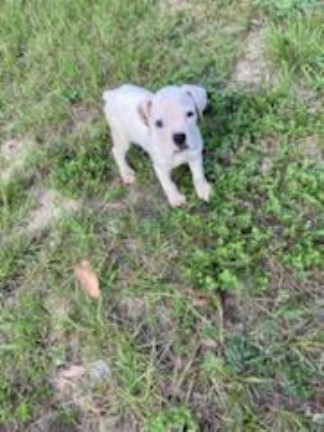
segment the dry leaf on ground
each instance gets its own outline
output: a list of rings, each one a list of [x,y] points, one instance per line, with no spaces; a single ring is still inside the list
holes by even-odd
[[[100,297],[100,291],[99,282],[97,276],[92,268],[91,263],[87,260],[83,260],[75,267],[74,272],[75,279],[79,282],[80,285],[90,297],[97,299]]]
[[[54,382],[55,387],[61,392],[63,393],[66,391],[83,377],[86,371],[86,369],[82,366],[76,365],[72,365],[68,367],[59,371],[58,375],[55,377]]]

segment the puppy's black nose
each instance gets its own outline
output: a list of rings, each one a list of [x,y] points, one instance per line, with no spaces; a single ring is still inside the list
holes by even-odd
[[[176,133],[173,135],[173,139],[175,143],[179,149],[180,150],[184,150],[188,148],[186,142],[186,135],[183,133]]]

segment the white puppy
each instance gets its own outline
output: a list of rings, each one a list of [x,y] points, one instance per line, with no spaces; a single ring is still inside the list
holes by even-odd
[[[112,151],[124,183],[132,183],[135,179],[135,174],[126,161],[126,155],[131,143],[137,144],[148,153],[153,163],[154,169],[171,206],[174,207],[182,205],[186,200],[184,195],[180,193],[171,176],[172,169],[187,162],[191,171],[195,188],[199,198],[208,201],[211,193],[211,187],[205,178],[202,163],[202,152],[203,144],[200,132],[197,125],[198,118],[202,113],[207,103],[206,91],[201,87],[192,85],[170,86],[163,88],[155,94],[143,88],[132,85],[123,85],[115,89],[104,91],[103,98],[105,102],[104,111],[111,130],[113,145]]]

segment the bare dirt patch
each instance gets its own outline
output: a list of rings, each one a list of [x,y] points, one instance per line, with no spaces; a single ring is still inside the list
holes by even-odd
[[[36,146],[34,142],[28,139],[24,140],[16,138],[17,139],[12,139],[6,142],[0,146],[0,182],[8,182],[13,176],[17,172],[22,169],[25,164],[26,160],[28,156]]]
[[[162,0],[159,2],[162,12],[166,12],[169,10],[175,10],[183,8],[186,4],[190,3],[183,0]]]
[[[145,317],[147,314],[147,306],[144,299],[140,297],[134,297],[136,296],[131,297],[129,296],[122,300],[121,304],[120,305],[120,310],[121,314],[131,321],[136,321],[141,318]]]
[[[265,29],[261,22],[254,22],[242,45],[244,47],[243,52],[236,64],[230,80],[232,86],[241,85],[249,86],[253,88],[258,88],[263,83],[272,83],[272,78],[268,66],[264,57],[265,35]]]
[[[56,191],[52,189],[35,188],[30,189],[31,195],[35,198],[38,204],[37,208],[29,215],[29,220],[26,229],[27,232],[32,234],[42,230],[52,223],[56,219],[64,213],[73,213],[79,210],[82,205],[81,201],[65,198]]]
[[[323,104],[322,102],[322,98],[320,92],[317,92],[313,89],[312,89],[301,82],[297,82],[293,87],[294,94],[306,105],[309,112],[314,114],[319,113],[321,112]]]
[[[83,128],[89,125],[95,121],[102,117],[102,113],[100,111],[97,107],[91,106],[84,104],[76,104],[71,107],[70,119],[65,127],[65,132],[68,134],[73,134],[78,132]]]
[[[320,138],[316,135],[311,135],[306,138],[300,142],[299,147],[299,148],[304,155],[309,158],[319,162],[323,162],[324,160],[324,146],[320,144]]]

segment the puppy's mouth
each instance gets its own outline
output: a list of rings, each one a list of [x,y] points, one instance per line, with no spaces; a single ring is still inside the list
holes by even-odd
[[[189,147],[184,148],[186,149],[176,149],[174,152],[174,154],[180,154],[185,152],[190,149],[189,148]]]
[[[189,147],[187,143],[185,142],[180,145],[178,143],[175,149],[175,152],[176,154],[186,152],[184,151],[189,150]]]

